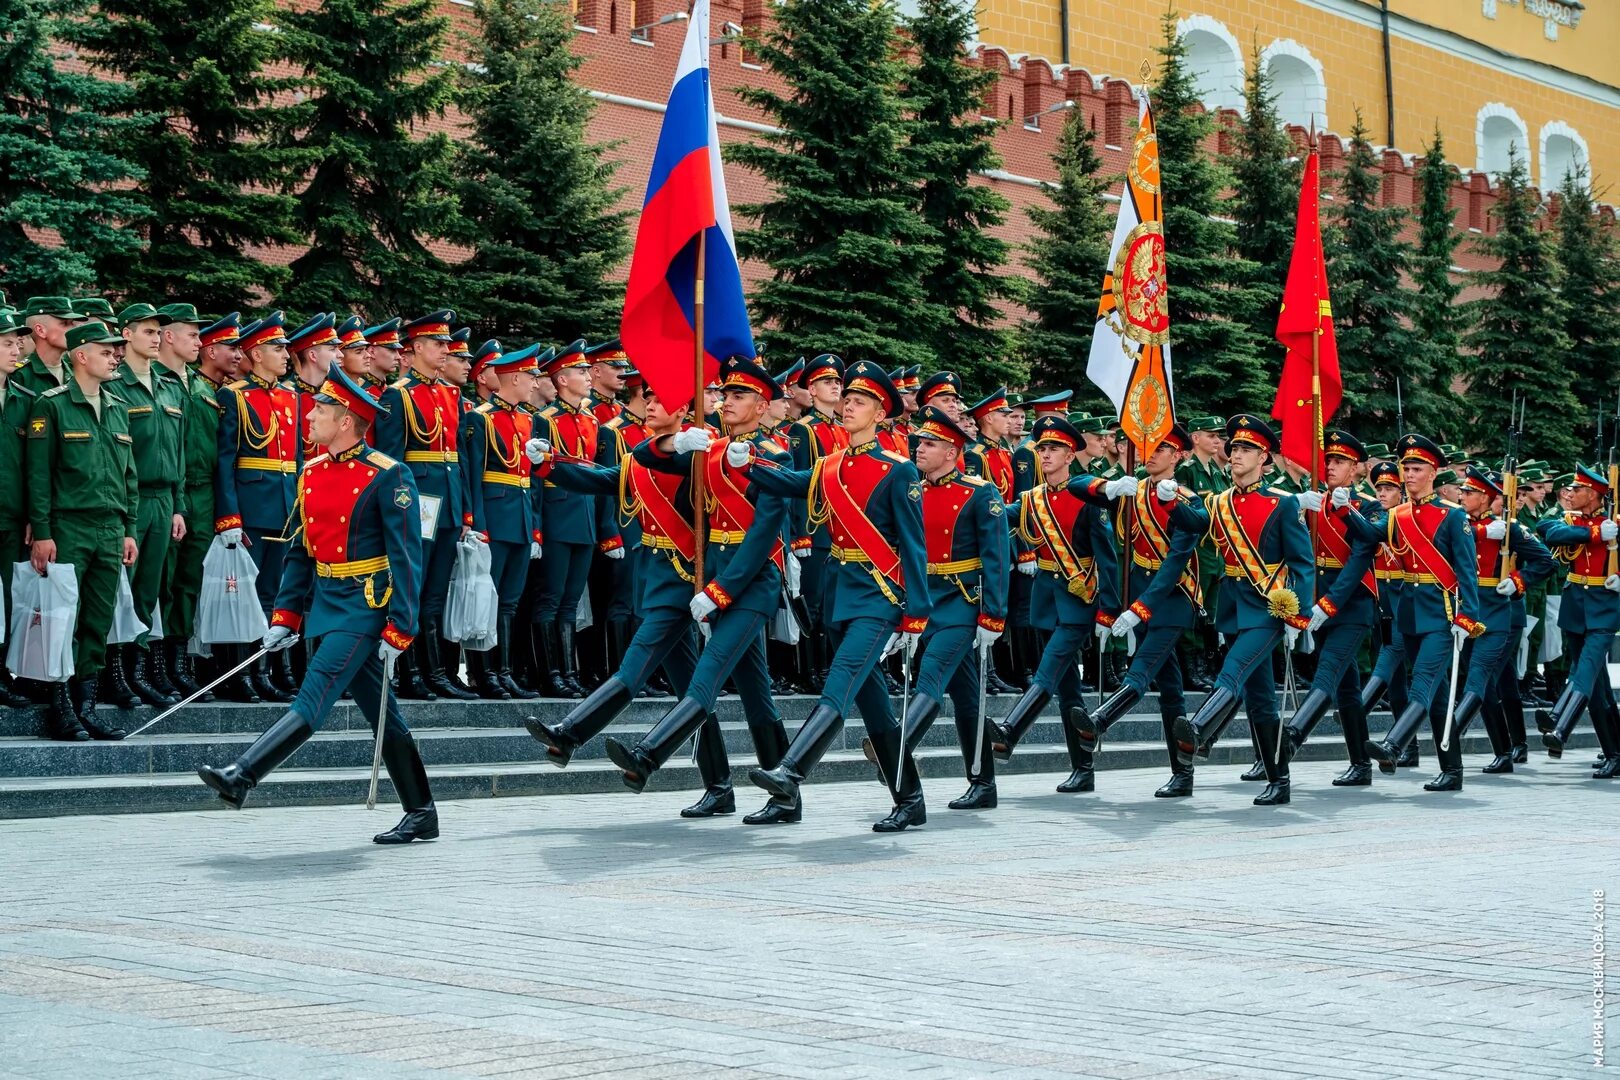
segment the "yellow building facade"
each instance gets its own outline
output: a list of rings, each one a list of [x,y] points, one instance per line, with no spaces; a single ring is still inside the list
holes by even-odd
[[[1274,79],[1285,121],[1346,134],[1359,108],[1375,143],[1419,154],[1438,124],[1448,160],[1462,168],[1494,173],[1505,167],[1510,146],[1528,160],[1532,181],[1546,192],[1557,187],[1571,167],[1585,162],[1600,193],[1620,177],[1620,2],[1609,0],[1202,0],[1177,0],[1174,9],[1207,105],[1240,108],[1244,74],[1258,55]],[[979,0],[979,38],[985,45],[1138,82],[1144,60],[1156,64],[1162,5],[1111,0]]]

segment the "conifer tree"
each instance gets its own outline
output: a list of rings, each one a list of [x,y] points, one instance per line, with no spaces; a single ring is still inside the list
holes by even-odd
[[[99,0],[69,34],[95,67],[126,82],[132,91],[125,111],[144,115],[122,142],[146,173],[130,194],[137,204],[126,225],[147,242],[140,258],[114,257],[101,262],[102,287],[132,299],[189,301],[205,312],[257,308],[287,281],[288,269],[263,259],[263,248],[298,242],[291,189],[313,156],[287,139],[308,110],[285,99],[297,81],[273,70],[285,57],[286,35],[265,29],[280,18],[273,0]]]
[[[1011,336],[1003,327],[1003,306],[1019,297],[1021,281],[1004,272],[1011,245],[991,232],[1003,224],[1010,204],[1003,195],[973,177],[1002,163],[991,141],[999,122],[981,117],[985,92],[998,78],[992,69],[963,63],[964,48],[975,34],[974,6],[961,0],[920,0],[918,14],[905,22],[915,54],[905,90],[906,105],[913,117],[909,148],[921,175],[921,213],[942,256],[923,278],[924,293],[949,311],[929,343],[941,366],[957,371],[971,388],[989,390],[997,384],[1021,380],[1019,364],[1009,362]]]
[[[1233,180],[1230,214],[1236,225],[1236,249],[1241,256],[1255,265],[1256,275],[1250,286],[1256,291],[1251,326],[1258,338],[1269,338],[1275,335],[1283,288],[1291,258],[1302,171],[1301,156],[1282,123],[1269,73],[1256,47],[1245,82],[1245,118],[1236,133],[1235,150],[1227,161]]]
[[[297,199],[296,221],[311,245],[291,266],[291,281],[277,303],[298,312],[352,308],[376,317],[420,313],[451,298],[452,281],[447,266],[429,245],[456,227],[456,201],[450,189],[451,143],[443,133],[423,134],[413,129],[445,113],[452,99],[454,75],[442,63],[448,21],[434,0],[323,0],[321,4],[284,15],[294,62],[306,73],[311,90],[312,115],[299,141],[323,153]]]
[[[1523,440],[1523,455],[1559,462],[1571,461],[1588,447],[1582,446],[1578,418],[1592,414],[1593,404],[1578,401],[1566,369],[1570,352],[1565,304],[1561,296],[1551,240],[1540,231],[1538,219],[1544,211],[1530,187],[1527,166],[1515,147],[1510,151],[1509,168],[1497,178],[1497,203],[1491,211],[1497,229],[1479,242],[1479,248],[1498,268],[1477,273],[1472,280],[1485,292],[1468,304],[1472,327],[1464,342],[1473,354],[1469,363],[1469,401],[1476,418],[1468,445],[1493,448],[1501,443],[1516,390],[1527,408]]]
[[[937,363],[930,339],[950,314],[922,285],[941,257],[933,232],[919,215],[919,174],[908,148],[910,129],[897,88],[903,75],[893,3],[864,0],[786,0],[776,8],[772,27],[754,47],[762,61],[786,84],[782,92],[763,85],[741,90],[743,99],[761,109],[780,130],[732,149],[733,159],[757,171],[771,186],[765,202],[737,207],[741,217],[755,224],[737,235],[742,257],[765,263],[771,274],[753,288],[752,303],[756,328],[782,357],[833,350],[848,360],[871,359],[888,366]]]
[[[1337,420],[1356,432],[1393,431],[1396,413],[1396,379],[1400,380],[1407,427],[1432,433],[1429,392],[1434,378],[1428,354],[1407,322],[1414,295],[1404,284],[1411,250],[1400,234],[1406,218],[1404,209],[1380,205],[1382,179],[1363,119],[1357,111],[1335,196],[1325,216],[1324,242],[1344,396]]]
[[[1265,300],[1247,284],[1257,277],[1256,265],[1236,251],[1236,229],[1224,217],[1229,211],[1222,193],[1230,187],[1231,175],[1202,145],[1214,129],[1215,117],[1202,109],[1193,73],[1187,65],[1185,44],[1177,33],[1174,9],[1163,14],[1158,80],[1151,93],[1160,156],[1170,313],[1173,376],[1180,414],[1189,415],[1211,412],[1268,411],[1274,396],[1276,372],[1280,370],[1282,349],[1254,333],[1255,311]]]
[[[123,188],[141,175],[138,166],[125,154],[124,145],[138,119],[122,115],[132,97],[130,86],[58,67],[50,42],[68,33],[73,22],[83,16],[84,4],[73,0],[0,0],[0,163],[0,277],[16,307],[29,295],[73,295],[95,288],[97,266],[136,258],[141,239],[120,225],[137,207]]]
[[[1416,291],[1409,313],[1418,343],[1429,351],[1431,372],[1424,394],[1428,406],[1425,422],[1440,433],[1461,433],[1464,406],[1452,387],[1463,366],[1460,344],[1462,309],[1456,304],[1461,288],[1450,276],[1460,238],[1454,227],[1456,212],[1449,203],[1456,170],[1445,160],[1442,136],[1437,126],[1416,176],[1418,195],[1418,234],[1410,262],[1411,278]]]
[[[623,286],[612,277],[629,250],[625,212],[613,208],[621,191],[611,186],[615,163],[606,156],[607,147],[590,143],[585,130],[593,107],[571,78],[582,61],[568,49],[574,33],[569,8],[552,0],[475,0],[478,35],[470,42],[473,64],[463,78],[461,103],[470,127],[455,161],[456,185],[464,226],[458,237],[474,254],[456,273],[457,312],[485,333],[517,343],[613,337],[622,305]]]
[[[1084,378],[1115,215],[1102,197],[1118,184],[1118,177],[1102,175],[1103,162],[1096,149],[1096,132],[1078,109],[1068,115],[1052,158],[1058,180],[1045,190],[1053,205],[1033,205],[1026,211],[1036,233],[1026,248],[1026,261],[1035,276],[1025,299],[1032,316],[1022,325],[1021,348],[1032,386],[1073,388],[1080,397],[1095,388]]]
[[[1562,206],[1557,221],[1557,256],[1562,274],[1560,291],[1566,314],[1564,328],[1570,342],[1565,374],[1581,403],[1600,403],[1611,415],[1616,409],[1615,393],[1620,389],[1620,257],[1612,231],[1599,223],[1585,165],[1566,176],[1560,188]],[[1584,445],[1592,445],[1590,428],[1580,436]]]

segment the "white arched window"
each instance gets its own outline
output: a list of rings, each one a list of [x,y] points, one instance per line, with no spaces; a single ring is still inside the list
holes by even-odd
[[[1262,52],[1261,57],[1276,95],[1279,114],[1284,123],[1321,131],[1327,127],[1327,98],[1324,72],[1321,64],[1305,47],[1292,40],[1276,40]]]
[[[1525,162],[1528,171],[1532,166],[1528,129],[1515,110],[1500,103],[1490,103],[1480,108],[1476,122],[1476,170],[1494,176],[1505,172],[1508,168],[1510,152]]]
[[[1552,121],[1543,126],[1540,133],[1540,172],[1543,187],[1549,191],[1563,187],[1566,176],[1576,173],[1590,164],[1586,141],[1575,129],[1560,121]]]
[[[1227,108],[1242,110],[1243,106],[1244,67],[1241,50],[1236,39],[1221,22],[1204,15],[1193,15],[1179,21],[1178,30],[1187,50],[1186,63],[1205,106],[1210,109]]]

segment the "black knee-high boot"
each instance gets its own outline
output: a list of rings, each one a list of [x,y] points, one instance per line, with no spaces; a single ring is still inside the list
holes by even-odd
[[[681,810],[682,818],[702,818],[735,813],[735,798],[732,785],[729,761],[722,731],[717,718],[711,713],[699,729],[696,738],[695,757],[705,789],[699,801]],[[607,682],[617,682],[612,677]]]
[[[844,723],[843,717],[831,707],[818,702],[796,735],[777,767],[769,770],[757,768],[750,771],[750,781],[769,792],[775,802],[788,806],[798,806],[800,802],[800,786],[839,735]]]
[[[222,768],[203,766],[197,769],[199,777],[229,805],[240,810],[251,790],[287,759],[313,735],[313,731],[305,720],[295,712],[287,711],[234,762]]]
[[[399,823],[392,829],[373,837],[374,842],[381,845],[407,844],[415,840],[431,840],[439,837],[439,823],[424,765],[414,738],[407,734],[397,734],[392,737],[385,737],[383,745],[383,760],[405,813]]]
[[[1001,722],[991,722],[993,752],[998,761],[1005,762],[1009,760],[1018,743],[1036,721],[1047,703],[1051,700],[1052,692],[1039,684],[1033,684],[1023,694]]]
[[[978,719],[957,713],[955,724],[969,786],[962,796],[947,805],[952,809],[989,809],[997,806],[997,792],[994,773],[995,758],[991,746],[991,732],[988,720],[984,723],[982,738]],[[979,766],[975,772],[975,760]]]

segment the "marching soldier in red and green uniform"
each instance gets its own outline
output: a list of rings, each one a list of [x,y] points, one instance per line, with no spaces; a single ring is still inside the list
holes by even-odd
[[[620,393],[626,390],[626,378],[631,369],[631,363],[618,337],[601,343],[587,346],[582,350],[589,364],[591,388],[588,397],[588,408],[600,427],[604,427],[622,412],[624,407],[619,398]]]
[[[417,534],[422,540],[423,571],[419,607],[421,629],[408,656],[402,662],[399,677],[400,697],[429,701],[441,696],[466,700],[477,696],[447,681],[440,648],[442,618],[457,542],[465,532],[466,492],[456,441],[461,417],[460,390],[442,380],[442,369],[448,357],[453,311],[441,310],[406,323],[403,329],[405,373],[382,393],[374,443],[385,455],[402,462],[415,478],[421,516]]]
[[[97,320],[76,325],[65,334],[69,381],[37,395],[28,423],[26,458],[29,527],[33,538],[30,558],[35,570],[43,575],[49,563],[57,562],[75,567],[79,597],[73,645],[74,674],[69,683],[52,684],[44,735],[57,740],[82,741],[85,733],[94,739],[117,740],[125,736],[123,729],[102,725],[95,716],[97,682],[105,658],[120,573],[137,562],[136,523],[140,494],[127,412],[104,388],[116,375],[116,351],[123,339]]]
[[[1238,414],[1228,420],[1225,434],[1233,487],[1207,499],[1212,532],[1227,582],[1218,599],[1217,626],[1228,642],[1228,650],[1212,691],[1191,720],[1177,720],[1175,728],[1177,758],[1186,766],[1207,755],[1240,706],[1244,707],[1268,783],[1254,805],[1283,805],[1291,800],[1287,747],[1280,743],[1281,726],[1270,660],[1279,642],[1291,648],[1309,621],[1300,600],[1314,595],[1315,565],[1310,538],[1296,497],[1265,484],[1265,468],[1280,450],[1280,441],[1265,419],[1251,414]]]
[[[1406,434],[1397,442],[1407,500],[1387,512],[1383,524],[1386,544],[1403,570],[1404,584],[1396,603],[1396,629],[1410,668],[1408,703],[1382,742],[1369,741],[1368,752],[1383,773],[1390,774],[1425,716],[1429,717],[1437,746],[1446,722],[1445,710],[1451,661],[1469,640],[1481,636],[1489,627],[1480,621],[1476,545],[1463,508],[1440,500],[1434,490],[1435,478],[1446,463],[1439,446],[1420,434]],[[1458,790],[1461,786],[1460,767],[1455,776],[1445,772],[1425,786],[1427,790]]]
[[[370,367],[370,376],[363,386],[375,399],[380,400],[382,393],[394,380],[400,368],[400,356],[402,349],[400,331],[401,319],[393,318],[366,329],[363,334],[367,342]],[[371,432],[374,442],[375,433]]]
[[[1027,689],[1044,649],[1044,635],[1031,621],[1030,608],[1033,580],[1036,573],[1036,556],[1033,550],[1019,543],[1015,536],[1013,552],[1015,575],[1009,585],[1008,636],[1014,658],[1012,683],[1017,693]],[[1014,480],[1014,498],[1008,502],[1010,506],[1025,492],[1041,484],[1041,474],[1032,439],[1025,434],[1011,451]],[[1053,394],[1024,400],[1022,406],[1030,418],[1031,425],[1044,415],[1064,415],[1073,391],[1062,391]]]
[[[161,598],[169,593],[169,547],[185,538],[189,515],[184,482],[186,392],[178,377],[158,362],[163,334],[161,316],[150,304],[130,304],[118,316],[126,348],[117,378],[107,385],[109,397],[127,409],[140,491],[135,538],[140,555],[131,572],[131,590],[138,619],[150,625]],[[167,681],[164,649],[144,636],[121,647],[129,690],[143,703],[156,706],[178,701],[178,690]],[[112,685],[117,686],[117,664],[109,663]]]
[[[1102,641],[1120,610],[1118,560],[1109,509],[1113,499],[1135,493],[1136,481],[1126,477],[1107,481],[1083,474],[1071,478],[1070,471],[1080,445],[1080,433],[1065,418],[1047,415],[1037,421],[1032,433],[1035,457],[1041,471],[1042,484],[1022,494],[1018,508],[1019,537],[1036,556],[1031,603],[1032,622],[1050,633],[1030,686],[994,730],[991,743],[998,761],[1006,762],[1054,695],[1064,717],[1082,706],[1082,688],[1078,672],[1078,659],[1092,638]],[[1056,789],[1064,793],[1094,791],[1093,753],[1080,743],[1076,724],[1064,723],[1064,733],[1073,771]]]
[[[178,687],[190,694],[198,687],[187,645],[196,632],[196,612],[201,590],[203,562],[214,537],[215,505],[214,487],[221,409],[217,396],[221,384],[234,380],[239,359],[239,315],[234,311],[204,327],[193,305],[175,304],[159,309],[161,318],[166,319],[165,346],[172,332],[183,342],[175,347],[175,358],[184,362],[182,382],[185,392],[185,440],[182,451],[187,528],[184,538],[170,548],[169,588],[165,595],[163,619],[171,671],[178,675]],[[257,700],[246,680],[239,675],[220,691],[244,699]]]
[[[777,767],[753,769],[749,777],[781,806],[798,806],[801,784],[840,732],[852,704],[858,706],[874,746],[892,760],[900,748],[901,736],[880,666],[881,659],[898,650],[908,664],[927,625],[933,602],[928,588],[919,475],[910,460],[883,450],[876,440],[878,420],[898,414],[901,397],[885,371],[873,362],[859,361],[845,371],[842,415],[850,446],[827,455],[808,470],[771,469],[745,458],[750,483],[766,494],[807,498],[810,522],[826,522],[831,536],[829,573],[831,602],[826,623],[841,635],[820,698]],[[898,831],[927,821],[919,786],[890,788],[897,801],[893,813],[873,826],[877,831]],[[898,782],[916,769],[909,761],[899,771]]]
[[[825,521],[811,521],[806,500],[790,500],[790,554],[800,560],[801,591],[808,621],[803,628],[811,690],[819,692],[830,659],[824,614],[831,534]],[[839,402],[843,392],[844,364],[840,357],[826,352],[806,362],[798,381],[808,392],[813,408],[791,426],[788,435],[793,468],[798,471],[811,470],[820,459],[850,444],[838,416]]]
[[[1562,549],[1569,566],[1560,604],[1558,629],[1564,637],[1566,653],[1573,658],[1565,687],[1551,711],[1538,711],[1537,720],[1549,757],[1559,758],[1581,713],[1589,711],[1605,758],[1592,776],[1605,780],[1620,775],[1620,719],[1607,675],[1607,663],[1615,633],[1620,629],[1620,567],[1615,550],[1620,537],[1610,479],[1592,468],[1578,465],[1568,489],[1568,510],[1559,517],[1546,520],[1537,531],[1547,545]]]
[[[1206,535],[1197,552],[1203,606],[1197,611],[1195,625],[1184,638],[1185,647],[1182,666],[1186,689],[1207,693],[1213,688],[1212,677],[1220,662],[1220,646],[1214,622],[1219,590],[1223,581],[1222,560],[1216,556],[1213,541]],[[1191,419],[1186,426],[1193,445],[1191,451],[1178,469],[1176,479],[1181,485],[1202,498],[1224,491],[1231,483],[1221,462],[1225,417],[1205,416]]]
[[[621,560],[608,560],[608,587],[602,591],[600,605],[593,591],[592,605],[599,622],[604,623],[606,672],[616,671],[635,630],[639,615],[634,602],[642,594],[638,578],[643,561],[633,556],[642,539],[639,518],[625,513],[621,502],[617,523],[628,557]],[[647,425],[648,405],[645,380],[635,368],[614,366],[616,377],[621,380],[625,401],[614,402],[615,414],[602,422],[595,461],[604,467],[614,469],[650,435]],[[601,571],[600,560],[593,572]]]
[[[407,650],[416,631],[422,548],[414,480],[403,464],[365,445],[363,432],[376,418],[381,405],[338,368],[318,392],[312,423],[312,440],[328,449],[307,463],[298,478],[298,539],[289,555],[264,647],[282,653],[303,634],[316,644],[307,675],[285,714],[230,766],[198,768],[199,777],[228,805],[239,810],[251,791],[323,726],[333,706],[347,689],[375,731],[387,665]],[[394,828],[373,838],[378,844],[401,844],[438,837],[439,824],[422,758],[393,695],[388,695],[381,757],[406,815]]]
[[[268,617],[282,578],[294,510],[299,449],[296,405],[293,393],[282,385],[290,363],[281,312],[241,327],[238,344],[244,360],[242,377],[225,385],[215,394],[220,410],[214,491],[215,503],[214,531],[227,543],[245,545],[257,569],[255,591]],[[254,664],[249,679],[255,694],[268,701],[289,702],[295,691],[286,654],[275,654],[270,665],[274,676],[266,675],[263,658]],[[244,646],[223,646],[224,651],[237,652]]]
[[[324,451],[310,439],[309,417],[315,405],[315,397],[339,357],[339,339],[335,329],[334,315],[320,312],[289,335],[288,347],[291,358],[292,376],[286,383],[295,395],[296,413],[299,419],[299,462],[308,461]]]
[[[1006,389],[1002,386],[968,408],[967,412],[978,428],[978,437],[963,450],[961,471],[967,475],[983,478],[994,486],[1003,503],[1010,505],[1017,501],[1018,494],[1012,452],[1005,442],[1010,431],[1009,408]],[[994,654],[986,670],[987,692],[993,694],[1021,693],[1020,689],[1001,676],[1002,671],[1010,678],[1016,676],[1018,669],[1010,636],[1002,635],[995,643]],[[1015,542],[1013,548],[1015,555],[1021,546]]]

